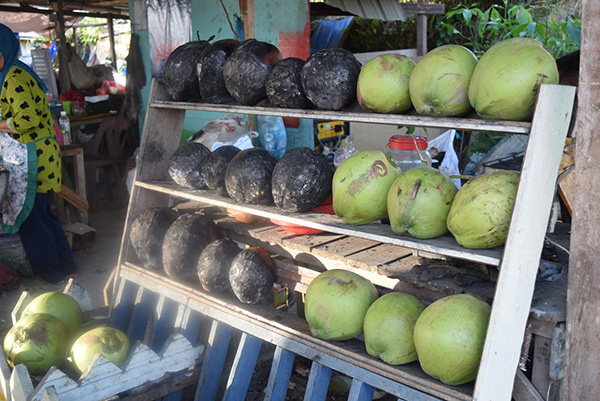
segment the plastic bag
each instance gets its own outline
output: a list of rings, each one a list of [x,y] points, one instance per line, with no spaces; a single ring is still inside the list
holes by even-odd
[[[437,137],[429,141],[428,150],[431,154],[432,147],[436,149],[438,153],[446,152],[438,169],[449,175],[460,175],[458,157],[454,149],[453,141],[456,135],[456,130],[448,130]],[[457,177],[452,179],[459,190],[461,187],[461,181]]]
[[[151,72],[152,76],[162,82],[162,75],[166,61],[173,50],[183,44],[192,40],[191,0],[147,0],[147,6],[148,28],[151,65]]]
[[[333,163],[336,168],[346,159],[354,154],[358,153],[358,150],[354,147],[352,138],[349,134],[343,141],[342,145],[334,152],[334,156]]]
[[[190,141],[198,142],[203,144],[212,151],[221,146],[226,145],[232,145],[238,147],[243,150],[252,146],[252,137],[256,137],[256,133],[252,134],[249,133],[246,121],[242,121],[239,117],[232,115],[228,115],[217,119],[209,121],[201,131],[190,138]]]
[[[259,140],[261,146],[278,159],[282,157],[286,150],[287,140],[287,135],[282,117],[264,116],[257,116]]]
[[[96,83],[96,78],[92,71],[88,69],[88,68],[75,51],[70,50],[71,55],[71,59],[68,63],[68,69],[70,77],[72,83],[76,88],[81,90],[88,89]]]

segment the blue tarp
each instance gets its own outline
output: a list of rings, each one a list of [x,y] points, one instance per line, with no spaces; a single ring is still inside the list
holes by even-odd
[[[311,37],[310,46],[310,52],[311,54],[318,50],[326,48],[331,48],[340,46],[346,30],[352,21],[354,17],[347,17],[347,18],[336,20],[321,20],[317,28]]]

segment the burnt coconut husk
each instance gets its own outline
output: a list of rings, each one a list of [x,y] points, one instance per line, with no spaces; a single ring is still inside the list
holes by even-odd
[[[187,280],[197,278],[197,266],[199,257],[201,253],[208,244],[218,239],[223,238],[222,234],[214,222],[208,218],[202,215],[194,213],[187,213],[182,215],[171,225],[166,234],[162,245],[163,263],[165,273],[170,277],[177,280]]]
[[[311,108],[314,106],[304,93],[301,81],[301,70],[305,63],[303,59],[292,57],[281,60],[276,64],[266,81],[266,93],[269,101],[274,107],[305,109]]]
[[[139,214],[131,225],[130,238],[131,244],[141,262],[142,267],[149,270],[162,270],[162,246],[166,232],[179,215],[176,211],[170,208],[156,207],[147,209]]]
[[[235,156],[230,162],[225,173],[225,186],[229,197],[237,202],[243,203],[269,205],[273,203],[271,179],[273,170],[278,160],[266,150],[262,148],[251,148],[242,151]]]
[[[187,142],[176,150],[169,161],[169,165],[168,172],[171,178],[178,184],[184,187],[192,189],[203,189],[207,187],[203,177],[202,172],[204,162],[211,152],[206,146],[198,142]]]
[[[250,247],[237,254],[231,265],[229,273],[229,280],[233,292],[240,302],[247,304],[266,304],[273,303],[273,285],[275,281],[275,273],[274,264],[268,252],[262,248],[258,247]]]
[[[326,48],[318,51],[312,54],[307,60],[302,69],[301,74],[302,85],[304,92],[308,98],[317,108],[331,110],[339,110],[351,102],[356,99],[356,90],[358,77],[362,66],[353,54],[346,50],[338,48]]]
[[[202,52],[209,45],[208,41],[201,40],[186,43],[176,48],[169,56],[165,64],[162,77],[163,82],[167,91],[174,101],[200,101],[201,98],[197,76],[197,65],[200,61]]]
[[[331,192],[333,172],[326,159],[314,150],[306,147],[299,147],[290,150],[277,162],[272,175],[272,193],[275,204],[281,209],[288,212],[304,212],[318,206],[324,202]]]
[[[198,260],[197,269],[199,280],[205,291],[218,293],[230,290],[229,273],[234,257],[242,250],[232,239],[224,238],[212,242],[205,247]]]
[[[226,87],[228,91],[240,104],[252,106],[266,98],[266,92],[265,83],[272,69],[282,58],[281,54],[276,46],[265,42],[258,41],[255,39],[248,39],[237,46],[225,64],[223,71],[223,75]]]
[[[225,64],[235,49],[241,42],[234,39],[223,39],[208,45],[202,52],[197,72],[200,94],[203,100],[209,103],[224,104],[235,99],[229,92],[226,87],[223,75],[223,71]]]

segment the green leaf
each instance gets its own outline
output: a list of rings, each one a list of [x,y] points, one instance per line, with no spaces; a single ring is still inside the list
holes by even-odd
[[[525,24],[529,23],[533,21],[533,19],[531,15],[524,7],[520,6],[518,10],[518,14],[517,19],[520,24]]]
[[[523,25],[519,25],[510,31],[511,36],[513,37],[517,37],[521,36],[521,33],[527,29],[529,25],[525,24]]]
[[[572,23],[568,23],[566,27],[566,32],[568,36],[574,44],[575,43],[579,48],[581,45],[581,28],[578,26]]]
[[[462,15],[464,19],[467,23],[470,23],[471,19],[472,19],[473,13],[471,10],[467,9],[465,9],[462,13]]]

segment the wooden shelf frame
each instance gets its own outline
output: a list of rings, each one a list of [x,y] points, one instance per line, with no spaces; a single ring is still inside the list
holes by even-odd
[[[541,85],[532,123],[482,120],[477,118],[435,118],[412,115],[381,115],[350,109],[338,111],[308,110],[287,110],[262,106],[218,105],[169,102],[165,89],[154,81],[151,88],[151,99],[146,117],[134,187],[130,200],[119,260],[118,269],[128,260],[130,224],[140,213],[150,207],[168,205],[172,196],[209,202],[215,205],[251,212],[264,216],[359,237],[368,235],[386,242],[424,251],[428,242],[412,241],[378,231],[383,228],[370,225],[364,227],[344,226],[326,217],[313,214],[292,215],[257,206],[237,205],[202,192],[187,191],[166,183],[169,158],[178,147],[186,110],[272,115],[317,119],[331,119],[379,124],[390,124],[518,134],[528,134],[529,138],[508,237],[499,259],[497,251],[459,250],[463,259],[480,261],[488,251],[494,254],[487,261],[499,267],[499,277],[497,282],[489,325],[478,375],[471,400],[510,401],[532,297],[549,215],[554,195],[557,173],[573,107],[575,88],[557,85]],[[432,245],[436,253],[458,257],[459,249],[447,239],[448,243]]]

